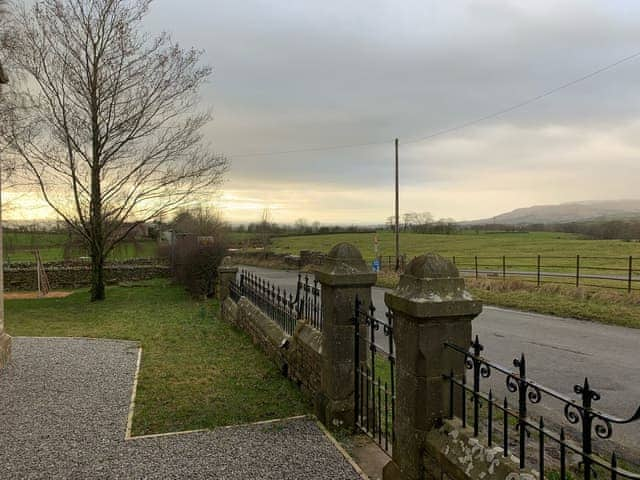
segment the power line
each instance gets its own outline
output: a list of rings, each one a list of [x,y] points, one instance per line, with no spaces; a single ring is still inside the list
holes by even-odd
[[[622,64],[640,57],[640,51],[639,51],[595,70],[587,74],[556,87],[502,109],[493,112],[477,118],[466,121],[457,125],[433,132],[425,136],[403,142],[405,144],[417,143],[429,140],[444,135],[455,132],[506,114],[541,100],[556,93],[601,74]],[[236,158],[270,156],[297,153],[303,153],[347,149],[386,144],[389,144],[388,140],[382,141],[374,141],[361,143],[347,144],[275,151],[239,154],[230,156]]]
[[[336,145],[332,146],[307,148],[276,151],[255,153],[251,153],[232,155],[231,156],[235,158],[248,157],[268,156],[284,154],[314,152],[332,150],[347,149],[354,148],[384,144],[388,144],[388,141],[379,141],[375,142],[371,142],[351,144]]]
[[[483,116],[446,129],[441,130],[420,138],[403,142],[404,143],[416,143],[428,140],[432,138],[454,132],[474,125],[500,116],[538,101],[552,95],[557,92],[575,85],[616,67],[621,64],[634,59],[640,57],[640,52],[636,52],[613,63],[566,83],[508,107]]]

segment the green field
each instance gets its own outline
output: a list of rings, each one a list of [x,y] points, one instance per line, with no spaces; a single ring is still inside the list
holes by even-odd
[[[575,284],[575,274],[578,269],[581,276],[612,276],[621,277],[622,281],[588,279],[585,286],[625,288],[629,270],[629,257],[637,257],[636,261],[632,260],[631,271],[633,276],[640,276],[640,243],[620,240],[588,240],[577,235],[549,232],[513,233],[479,233],[470,232],[448,235],[432,234],[400,233],[400,253],[405,254],[408,261],[414,257],[429,252],[434,252],[453,260],[461,270],[475,271],[476,261],[480,270],[492,271],[500,275],[504,272],[535,272],[540,261],[540,271],[565,274],[569,276],[552,278],[555,283]],[[374,234],[352,233],[347,234],[298,236],[294,237],[279,237],[272,239],[272,247],[275,252],[286,253],[296,253],[303,249],[327,252],[334,245],[341,242],[348,242],[357,246],[367,261],[372,261],[374,257]],[[393,232],[379,232],[378,236],[379,242],[379,254],[382,258],[382,266],[395,265]],[[640,288],[640,281],[634,283],[633,288]],[[534,275],[527,279],[535,282]],[[549,281],[550,277],[543,280]]]
[[[470,233],[450,234],[452,235],[405,233],[400,233],[400,251],[409,258],[429,252],[433,252],[447,257],[460,256],[472,257],[476,255],[485,257],[518,256],[568,256],[573,257],[577,254],[587,257],[591,256],[595,257],[612,256],[617,257],[640,256],[640,243],[615,240],[588,240],[576,235],[550,232],[514,233]],[[349,242],[358,247],[366,259],[374,259],[374,235],[369,233],[338,234],[277,237],[272,239],[273,251],[285,253],[296,253],[304,249],[328,252],[333,245],[342,242]],[[394,236],[392,232],[385,231],[377,233],[379,240],[379,254],[385,256],[395,255]]]
[[[68,239],[68,235],[64,233],[46,232],[23,232],[3,231],[3,248],[4,262],[9,264],[17,262],[35,262],[34,250],[39,250],[43,262],[65,260],[65,250],[64,246]],[[122,242],[111,252],[110,259],[115,260],[125,260],[131,258],[147,258],[157,256],[157,245],[155,241],[146,239],[135,242]],[[87,256],[87,252],[81,247],[75,247],[67,250],[67,259],[76,259],[80,257]]]
[[[253,345],[248,336],[220,319],[217,301],[198,302],[189,298],[182,287],[173,285],[164,279],[147,282],[108,288],[107,301],[90,303],[86,291],[78,291],[65,298],[6,300],[6,327],[9,334],[15,336],[71,336],[133,340],[141,342],[143,353],[136,402],[133,429],[136,435],[206,428],[292,416],[308,412],[309,406],[293,383],[287,380],[267,357]]]
[[[409,259],[431,251],[452,259],[455,255],[458,267],[474,277],[475,258],[477,254],[480,268],[498,272],[490,275],[480,275],[479,280],[469,279],[468,283],[475,296],[487,303],[542,313],[578,318],[631,327],[640,328],[640,243],[616,240],[588,240],[577,235],[547,232],[517,233],[464,233],[448,235],[401,233],[400,238],[401,251]],[[374,256],[374,234],[352,234],[316,235],[272,238],[272,250],[282,253],[296,253],[304,249],[328,252],[333,245],[346,241],[357,246],[367,261],[372,261]],[[394,236],[392,232],[379,232],[379,254],[383,256],[383,268],[390,260],[393,264]],[[378,285],[394,288],[399,278],[388,270],[378,275]],[[568,277],[541,276],[541,286],[537,288],[536,271],[538,254],[542,259],[542,272],[561,272]],[[629,256],[635,257],[632,268],[632,294],[627,294]],[[580,288],[576,288],[576,255],[580,255]],[[611,275],[621,278],[617,280],[586,278],[590,275]],[[502,256],[505,256],[507,282],[502,282]],[[517,271],[532,273],[528,276],[516,275]]]

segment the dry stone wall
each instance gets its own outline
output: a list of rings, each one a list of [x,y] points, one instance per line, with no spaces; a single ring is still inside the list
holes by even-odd
[[[123,282],[146,280],[161,277],[170,277],[170,268],[166,265],[149,263],[145,260],[138,263],[131,262],[113,263],[105,265],[105,276],[107,284],[115,284]],[[70,263],[58,262],[44,265],[45,270],[52,289],[56,290],[73,289],[90,285],[91,272],[90,265],[78,262]],[[5,291],[37,291],[37,272],[34,264],[15,264],[4,269],[4,283]]]
[[[463,428],[459,420],[447,420],[441,428],[432,430],[427,436],[424,460],[424,480],[538,480],[539,474],[535,471],[524,471],[519,469],[518,459],[510,455],[505,457],[502,448],[497,446],[489,447],[473,436],[473,432],[467,428]]]
[[[230,253],[234,259],[235,263],[240,264],[246,263],[251,264],[260,264],[260,262],[273,263],[292,268],[303,268],[309,266],[318,266],[323,264],[326,258],[326,254],[315,251],[302,250],[299,255],[288,254],[260,251],[253,252],[235,251],[231,251]]]

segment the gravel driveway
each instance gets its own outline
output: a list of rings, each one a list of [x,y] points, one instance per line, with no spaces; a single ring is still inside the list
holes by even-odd
[[[311,419],[287,420],[275,423],[222,428],[211,431],[155,437],[140,437],[124,441],[129,406],[139,346],[133,342],[79,339],[20,338],[14,338],[13,359],[8,368],[0,372],[0,469],[3,478],[142,478],[291,479],[359,479],[359,475]]]

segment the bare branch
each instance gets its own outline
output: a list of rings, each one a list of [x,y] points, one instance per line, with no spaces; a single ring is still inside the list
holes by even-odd
[[[9,123],[0,133],[8,149],[22,161],[23,169],[34,182],[51,208],[86,240],[98,278],[107,254],[136,224],[180,208],[203,192],[218,187],[228,167],[227,159],[213,153],[204,140],[202,130],[210,120],[209,113],[197,111],[199,89],[211,74],[211,68],[200,64],[201,51],[181,48],[165,33],[152,37],[139,32],[152,0],[37,0],[33,6],[20,8],[10,17],[7,64],[23,80],[11,86],[6,99]]]

